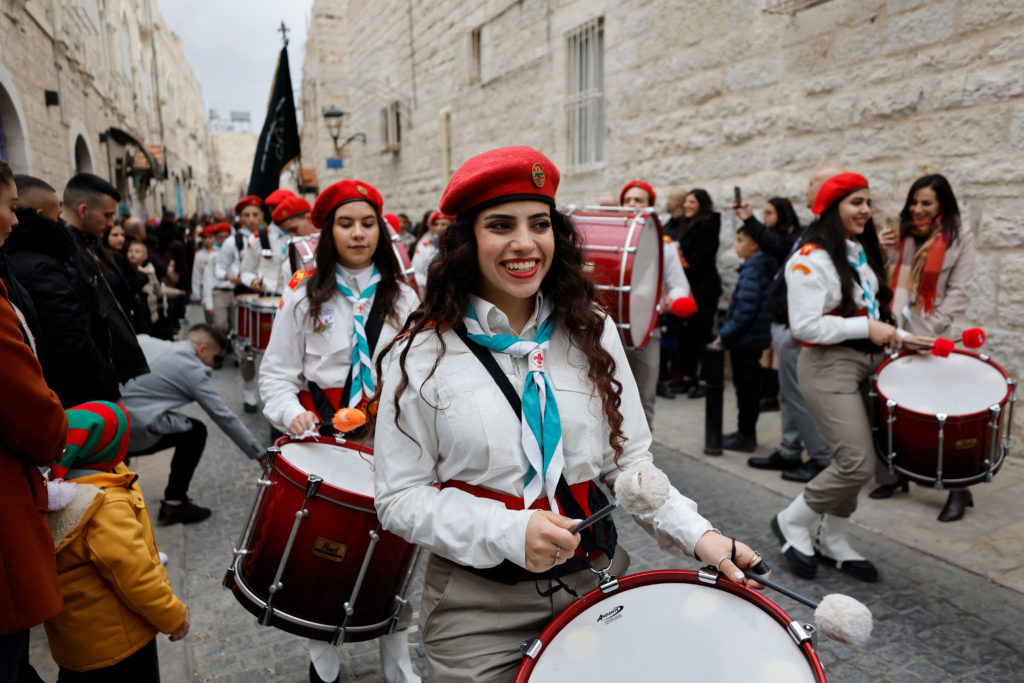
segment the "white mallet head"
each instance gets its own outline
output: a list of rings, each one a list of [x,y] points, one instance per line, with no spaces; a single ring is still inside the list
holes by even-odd
[[[824,635],[831,639],[858,647],[865,645],[871,634],[873,625],[871,612],[864,604],[849,596],[841,594],[828,594],[820,602],[814,613],[816,623]]]
[[[669,496],[670,484],[666,475],[651,463],[644,462],[628,468],[620,473],[615,483],[615,495],[618,502],[627,513],[639,515],[645,515],[650,514],[657,510],[665,503]]]

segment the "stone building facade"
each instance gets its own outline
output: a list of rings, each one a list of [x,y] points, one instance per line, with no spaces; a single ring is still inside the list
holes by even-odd
[[[79,171],[90,171],[113,181],[126,197],[122,209],[137,215],[153,215],[165,207],[181,215],[206,210],[209,199],[209,135],[204,116],[201,91],[178,37],[171,33],[161,16],[156,0],[0,0],[0,115],[2,154],[16,171],[36,175],[60,190],[70,176]]]
[[[241,197],[246,195],[258,139],[257,134],[250,131],[236,130],[214,124],[211,128],[211,210],[230,216],[235,205]]]
[[[452,170],[470,156],[498,145],[529,144],[545,152],[562,170],[561,203],[592,203],[636,176],[650,181],[661,197],[674,187],[707,188],[720,209],[729,205],[735,184],[756,207],[773,195],[789,196],[807,220],[803,194],[810,172],[824,164],[840,164],[869,177],[879,224],[896,217],[912,180],[926,172],[942,172],[952,181],[966,222],[978,235],[978,256],[971,308],[962,322],[983,325],[990,333],[989,350],[1017,376],[1024,372],[1024,5],[1016,0],[490,0],[382,0],[354,2],[315,0],[303,84],[305,106],[304,151],[324,174],[324,157],[334,155],[320,112],[331,103],[346,111],[341,139],[363,131],[368,142],[347,145],[340,176],[365,178],[383,190],[387,209],[415,214],[435,206]],[[728,270],[733,218],[728,210],[723,220],[723,272]]]

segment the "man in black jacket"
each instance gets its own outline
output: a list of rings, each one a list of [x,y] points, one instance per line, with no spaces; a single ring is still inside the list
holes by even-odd
[[[19,192],[18,224],[6,244],[12,273],[29,292],[39,318],[47,359],[43,369],[48,384],[57,394],[66,408],[91,400],[117,401],[120,397],[119,384],[149,370],[128,318],[117,303],[104,278],[92,249],[113,219],[119,194],[113,186],[97,176],[81,173],[69,181],[64,194],[63,215],[71,226],[67,227],[52,218],[57,192],[45,182],[29,176],[19,176],[16,180]]]

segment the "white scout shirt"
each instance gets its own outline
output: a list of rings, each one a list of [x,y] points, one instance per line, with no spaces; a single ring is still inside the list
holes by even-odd
[[[481,568],[495,566],[506,559],[525,567],[525,533],[532,510],[512,511],[499,502],[475,496],[453,487],[438,490],[432,482],[458,481],[521,497],[528,464],[521,443],[521,422],[482,364],[450,329],[442,333],[447,350],[431,375],[439,344],[433,330],[418,335],[405,363],[410,382],[400,398],[402,433],[395,425],[394,396],[402,374],[397,359],[403,345],[396,346],[385,360],[375,439],[375,505],[384,528],[455,562]],[[599,478],[612,489],[620,470],[614,461],[599,395],[587,376],[588,363],[583,353],[572,347],[559,325],[550,343],[546,373],[556,395],[561,420],[566,482],[574,484]],[[616,361],[615,378],[622,384],[623,432],[627,438],[620,464],[624,467],[641,460],[651,461],[651,436],[615,323],[606,317],[602,343]],[[697,504],[672,488],[669,499],[657,512],[634,518],[665,547],[692,554],[694,545],[712,525],[697,513]],[[503,311],[472,295],[470,299],[484,332],[514,334]],[[492,353],[518,393],[523,390],[528,359]],[[539,324],[535,315],[518,337],[531,340]],[[541,310],[539,297],[535,310]]]
[[[682,265],[682,255],[677,242],[666,236],[663,240],[662,248],[663,274],[662,296],[668,295],[671,300],[691,296],[691,289]]]
[[[330,300],[323,304],[317,321],[309,315],[309,301],[306,295],[308,277],[292,288],[287,289],[275,319],[270,340],[263,357],[259,378],[259,391],[264,403],[264,415],[275,428],[285,432],[293,419],[306,410],[298,401],[298,393],[307,388],[307,381],[313,381],[323,389],[344,387],[351,369],[353,316],[351,304],[336,288]],[[383,325],[374,354],[374,361],[382,349],[394,338],[407,317],[419,304],[419,299],[410,287],[401,283],[396,303],[398,327],[388,321]],[[372,275],[372,266],[359,271],[343,270],[360,292]]]
[[[242,284],[251,288],[253,282],[258,278],[262,279],[265,289],[264,295],[282,294],[286,282],[283,278],[282,262],[286,259],[289,234],[272,224],[267,227],[267,231],[271,254],[269,258],[263,256],[259,233],[252,234],[245,243],[240,266],[240,276]]]
[[[437,241],[438,236],[428,231],[420,240],[415,248],[412,260],[412,265],[417,284],[425,290],[427,279],[427,272],[430,265],[438,252]]]
[[[205,310],[212,310],[212,291],[208,292],[204,291],[204,283],[209,282],[206,286],[212,287],[212,277],[218,253],[216,247],[210,248],[201,247],[194,256],[191,284],[191,288],[193,300],[202,305]],[[207,294],[210,298],[208,306]]]

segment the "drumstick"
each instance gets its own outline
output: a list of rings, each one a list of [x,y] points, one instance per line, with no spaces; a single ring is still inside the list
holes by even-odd
[[[945,358],[950,355],[956,342],[952,340],[940,337],[935,339],[933,344],[925,344],[910,340],[904,340],[903,344],[914,346],[924,349],[931,349],[932,355]],[[958,343],[962,343],[965,348],[976,349],[984,345],[987,338],[986,334],[982,328],[972,328],[964,331]]]
[[[610,503],[569,529],[570,534],[576,534],[586,528],[603,519],[612,513],[617,506],[617,503]]]
[[[862,646],[868,641],[873,627],[871,612],[864,604],[849,596],[837,593],[826,595],[818,604],[806,597],[761,576],[749,569],[742,569],[743,573],[749,578],[759,582],[813,609],[816,623],[826,637],[831,639],[858,647]]]

